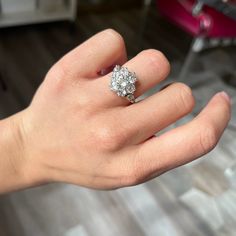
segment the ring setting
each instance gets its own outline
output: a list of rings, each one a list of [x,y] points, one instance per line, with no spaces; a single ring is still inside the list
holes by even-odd
[[[134,93],[136,89],[135,84],[137,80],[136,74],[131,72],[125,67],[119,66],[121,65],[116,65],[113,70],[112,72],[110,85],[110,89],[115,92],[118,96],[125,97],[132,103],[136,102],[135,101]]]

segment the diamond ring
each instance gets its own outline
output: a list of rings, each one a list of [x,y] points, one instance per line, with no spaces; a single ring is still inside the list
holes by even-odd
[[[132,103],[136,102],[135,101],[134,93],[136,89],[135,84],[135,83],[137,80],[136,74],[131,72],[125,67],[121,67],[123,66],[116,65],[113,70],[111,77],[110,89],[115,92],[118,96],[125,97]]]

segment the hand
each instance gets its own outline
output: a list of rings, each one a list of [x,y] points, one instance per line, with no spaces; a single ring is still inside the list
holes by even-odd
[[[125,98],[119,97],[109,89],[110,75],[99,76],[99,72],[116,64],[125,65],[130,71],[134,71],[139,79],[135,96],[139,96],[166,78],[170,68],[168,61],[161,52],[152,49],[143,51],[127,62],[125,46],[122,37],[113,30],[106,30],[96,35],[66,55],[51,68],[29,107],[18,115],[18,124],[23,155],[22,162],[24,176],[28,182],[27,186],[57,181],[71,183],[97,189],[112,189],[141,183],[157,176],[171,169],[191,161],[203,155],[213,149],[223,132],[230,118],[230,104],[228,96],[224,93],[219,93],[215,95],[203,111],[189,123],[156,137],[155,134],[190,112],[194,106],[194,100],[190,88],[181,83],[175,83],[148,98],[131,105]]]

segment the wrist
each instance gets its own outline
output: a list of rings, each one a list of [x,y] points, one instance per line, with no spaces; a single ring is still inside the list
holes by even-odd
[[[28,156],[28,148],[25,144],[25,136],[22,119],[25,112],[24,111],[17,114],[6,119],[0,121],[0,194],[3,193],[14,191],[34,186],[38,184],[42,181],[39,172],[34,169],[35,167],[32,162]]]

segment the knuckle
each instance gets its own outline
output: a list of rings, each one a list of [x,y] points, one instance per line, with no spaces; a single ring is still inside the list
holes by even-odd
[[[158,76],[160,79],[161,80],[165,79],[168,75],[170,71],[170,64],[169,62],[162,52],[159,51],[154,49],[149,49],[142,51],[140,54],[144,57],[146,65],[153,74],[156,75],[158,72]]]
[[[51,67],[51,68],[47,73],[45,78],[47,81],[47,86],[49,86],[54,89],[51,91],[54,91],[56,95],[61,95],[65,91],[65,87],[67,86],[65,77],[66,77],[65,73],[67,73],[57,64],[56,64]]]
[[[195,101],[190,87],[183,83],[177,83],[173,85],[175,86],[175,88],[178,93],[178,98],[176,99],[177,103],[179,102],[178,106],[180,106],[180,108],[185,110],[189,112],[190,111],[191,111],[194,106]]]
[[[199,137],[199,141],[200,149],[203,154],[205,154],[211,151],[216,145],[218,141],[218,137],[216,128],[211,124],[206,124],[208,125],[203,126],[200,132]]]
[[[139,169],[141,168],[139,168],[135,167],[131,168],[123,179],[123,185],[128,186],[132,186],[142,183],[144,178],[142,174],[141,175],[142,171],[142,170]]]
[[[159,51],[154,49],[145,49],[147,50],[143,50],[141,53],[144,57],[148,58],[149,61],[155,63],[159,63],[159,61],[163,59],[164,57],[165,59],[165,57],[162,52]]]
[[[147,166],[143,163],[141,159],[139,158],[136,159],[136,156],[132,162],[132,165],[130,165],[126,168],[125,169],[125,174],[123,178],[123,184],[126,186],[133,186],[144,182],[148,175]]]
[[[116,42],[115,45],[119,48],[124,48],[125,46],[124,38],[123,38],[121,34],[116,31],[112,29],[108,29],[104,31],[104,32],[113,38],[113,40],[117,41]]]
[[[52,67],[52,69],[60,79],[70,78],[72,75],[71,71],[69,67],[69,63],[67,61],[65,57],[61,59]]]
[[[123,144],[124,140],[124,135],[115,127],[111,125],[104,125],[98,129],[97,130],[95,136],[95,143],[99,145],[102,150],[112,151],[118,149]]]
[[[168,60],[164,54],[160,51],[153,49],[146,49],[148,50],[144,50],[140,53],[142,54],[149,60],[150,64],[161,69],[159,72],[165,72],[166,76],[170,71],[170,64]]]

